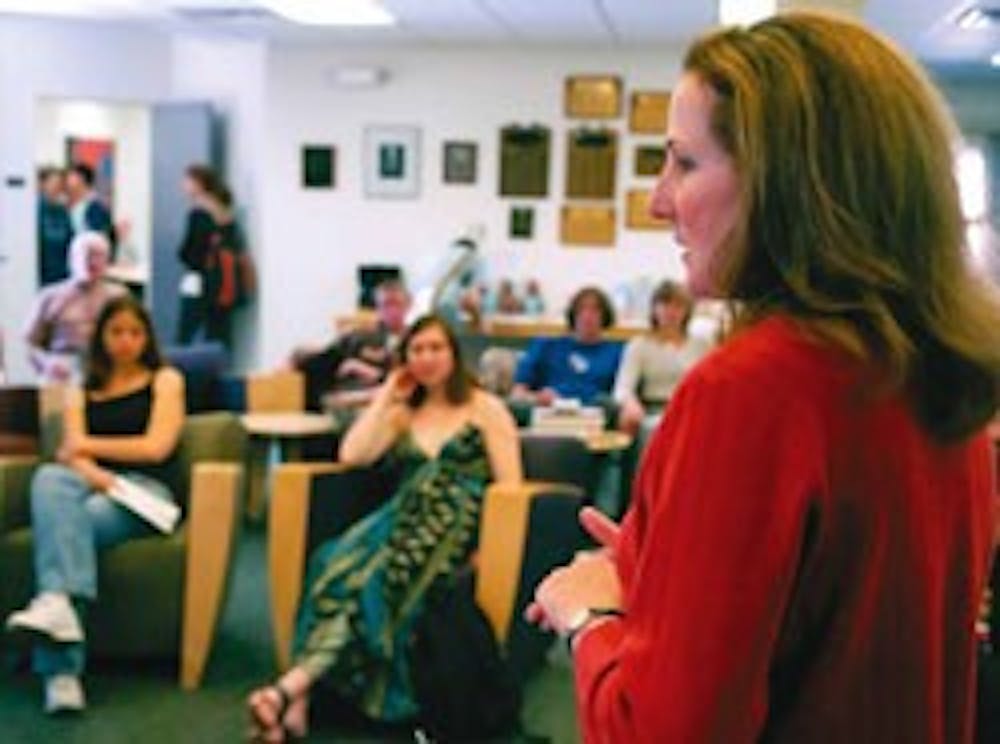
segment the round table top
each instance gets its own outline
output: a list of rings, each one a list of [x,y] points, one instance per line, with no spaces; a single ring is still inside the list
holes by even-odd
[[[593,453],[610,453],[625,450],[632,444],[632,437],[622,431],[607,430],[586,436],[585,439],[589,451]]]
[[[245,430],[251,435],[275,437],[297,437],[321,435],[335,431],[336,425],[334,420],[330,415],[310,412],[275,412],[271,413],[246,413],[239,418]]]

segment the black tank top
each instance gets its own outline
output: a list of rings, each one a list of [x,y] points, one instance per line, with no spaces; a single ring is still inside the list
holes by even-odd
[[[141,389],[112,398],[97,400],[87,399],[85,409],[87,433],[93,436],[140,436],[146,433],[151,413],[153,398],[153,385],[152,381]],[[180,474],[177,446],[162,462],[125,462],[103,459],[98,461],[99,465],[117,471],[131,471],[153,478],[167,486],[175,496],[179,495]]]

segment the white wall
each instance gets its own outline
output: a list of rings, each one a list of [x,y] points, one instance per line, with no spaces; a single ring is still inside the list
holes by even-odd
[[[485,252],[494,275],[540,279],[550,307],[559,308],[571,292],[586,282],[609,288],[644,275],[654,279],[680,275],[679,253],[666,232],[641,233],[624,229],[624,191],[631,186],[652,186],[654,179],[632,176],[634,145],[658,139],[629,135],[625,115],[609,124],[619,131],[618,244],[614,249],[562,247],[558,234],[559,209],[564,203],[566,132],[581,123],[563,117],[562,87],[568,74],[613,73],[623,77],[627,90],[669,87],[677,77],[679,53],[663,48],[605,50],[588,48],[528,49],[490,47],[433,49],[272,49],[268,81],[267,177],[264,182],[264,280],[263,359],[274,362],[297,340],[328,336],[331,315],[348,311],[355,305],[355,265],[360,262],[398,262],[413,273],[428,255],[441,250],[470,224],[482,222],[486,227]],[[419,199],[393,201],[365,199],[362,189],[362,132],[368,124],[413,124],[422,128],[422,167]],[[498,143],[500,127],[512,122],[547,124],[553,131],[549,197],[541,200],[498,198]],[[336,190],[303,190],[299,186],[299,147],[305,143],[330,143],[337,147]],[[475,186],[444,185],[441,176],[442,140],[467,139],[479,142],[479,178]],[[338,89],[327,83],[330,69],[338,65],[375,65],[389,70],[389,83],[373,89]],[[529,242],[508,239],[509,208],[515,204],[535,205],[535,238]]]
[[[170,89],[170,48],[166,37],[137,27],[27,20],[0,17],[0,197],[0,254],[8,258],[0,267],[0,317],[6,341],[9,380],[31,379],[25,351],[19,337],[23,321],[34,295],[36,283],[34,156],[36,102],[44,98],[82,98],[131,103],[149,102],[167,97]],[[23,179],[25,187],[11,189],[6,182],[11,177]]]
[[[265,103],[268,51],[266,43],[259,41],[180,36],[173,39],[172,95],[176,99],[211,100],[225,122],[225,142],[226,176],[234,193],[242,226],[247,236],[250,250],[258,264],[261,260],[261,182],[264,178],[264,153],[266,140]],[[259,317],[264,305],[259,301],[239,311],[234,342],[234,362],[237,369],[255,369],[258,364]]]
[[[150,112],[148,106],[54,99],[43,99],[37,105],[35,129],[35,164],[66,165],[66,138],[71,137],[91,137],[111,140],[115,143],[114,216],[116,223],[126,219],[132,224],[127,244],[134,253],[135,262],[140,266],[149,267],[151,254],[151,143]],[[126,258],[119,249],[119,260]]]

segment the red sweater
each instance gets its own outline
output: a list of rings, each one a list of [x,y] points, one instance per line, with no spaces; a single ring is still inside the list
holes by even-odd
[[[834,350],[804,337],[788,319],[771,318],[742,333],[699,364],[683,383],[648,448],[636,484],[634,504],[625,518],[617,561],[625,593],[626,617],[597,626],[580,637],[574,657],[580,723],[588,744],[683,744],[765,742],[880,744],[960,743],[972,741],[975,688],[974,623],[991,548],[992,476],[990,444],[984,435],[950,447],[931,442],[900,398],[873,398],[858,366]]]

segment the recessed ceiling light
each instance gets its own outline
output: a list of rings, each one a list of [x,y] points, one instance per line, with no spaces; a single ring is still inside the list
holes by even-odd
[[[997,53],[992,54],[990,58],[990,62],[991,66],[996,67],[1000,67],[1000,52],[995,52]]]
[[[1000,22],[1000,8],[971,6],[959,13],[955,18],[954,22],[960,28],[964,30],[981,30],[988,29],[996,25]]]
[[[396,19],[375,0],[260,0],[261,4],[276,14],[292,22],[308,25],[344,26],[383,26],[395,24]]]
[[[777,0],[718,0],[718,17],[721,25],[748,25],[773,15],[777,12]]]

